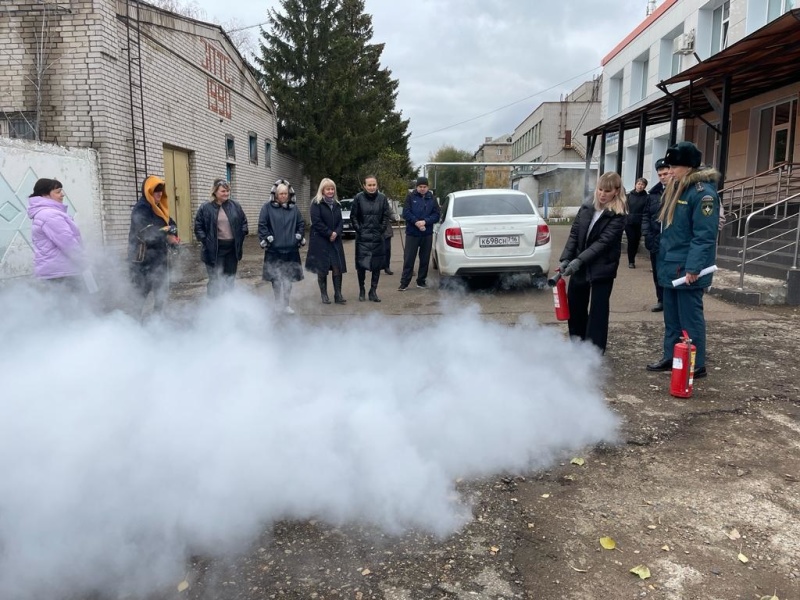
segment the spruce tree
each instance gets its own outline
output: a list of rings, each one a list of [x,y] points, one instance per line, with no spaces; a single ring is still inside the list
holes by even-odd
[[[322,177],[332,177],[342,188],[340,195],[349,195],[356,190],[359,168],[387,148],[408,159],[408,123],[395,108],[398,83],[391,78],[391,72],[379,65],[383,45],[370,43],[373,33],[371,17],[365,13],[363,0],[281,0],[281,9],[268,12],[268,30],[262,30],[261,58],[257,60],[265,88],[275,101],[278,114],[278,149],[302,161],[314,186]]]

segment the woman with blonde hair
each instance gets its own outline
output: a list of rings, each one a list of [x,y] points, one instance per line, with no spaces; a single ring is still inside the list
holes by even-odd
[[[669,165],[671,179],[664,192],[663,203],[659,216],[662,226],[657,264],[659,283],[663,290],[663,311],[665,326],[662,359],[647,365],[649,371],[671,371],[673,349],[685,329],[696,347],[694,378],[701,378],[707,375],[705,363],[706,345],[706,327],[703,310],[703,292],[712,282],[712,273],[700,277],[699,272],[715,263],[717,233],[720,220],[720,204],[717,190],[718,172],[710,168],[701,168],[702,154],[694,144],[685,141],[668,148],[664,161]],[[673,286],[671,281],[686,276],[686,284]]]
[[[571,227],[569,238],[560,257],[560,270],[563,276],[569,276],[568,299],[570,314],[568,326],[570,336],[582,340],[588,340],[604,353],[606,348],[610,307],[610,298],[621,255],[621,242],[627,215],[626,194],[619,175],[614,172],[607,172],[600,176],[593,199],[582,204]]]
[[[337,198],[335,182],[325,177],[320,183],[317,193],[311,202],[310,213],[311,225],[309,247],[305,268],[317,275],[322,303],[330,304],[327,287],[327,273],[331,271],[334,291],[334,303],[345,305],[346,301],[342,295],[342,277],[347,271],[342,241],[343,222],[341,208]]]

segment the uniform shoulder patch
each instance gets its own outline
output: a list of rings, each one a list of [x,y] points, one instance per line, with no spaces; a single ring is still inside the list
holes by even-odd
[[[704,216],[708,217],[712,215],[713,211],[714,200],[712,196],[706,194],[701,200],[701,211]]]
[[[697,182],[696,185],[696,190],[699,192],[705,192],[706,190],[703,183],[701,182]]]

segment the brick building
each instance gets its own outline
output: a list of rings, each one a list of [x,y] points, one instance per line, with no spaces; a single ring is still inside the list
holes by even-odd
[[[496,138],[486,137],[484,142],[473,155],[473,162],[501,162],[510,163],[512,155],[512,137],[506,134]],[[481,188],[506,188],[510,187],[511,166],[487,166],[479,170],[475,186]]]
[[[0,135],[33,138],[37,111],[41,116],[38,139],[67,147],[93,148],[97,152],[101,178],[101,212],[104,243],[120,247],[127,238],[131,208],[137,198],[141,181],[147,173],[165,175],[174,215],[184,242],[190,240],[194,212],[208,198],[213,178],[227,176],[232,184],[234,198],[240,201],[253,224],[274,180],[282,176],[293,181],[301,208],[306,211],[312,192],[301,165],[276,150],[277,127],[274,107],[258,83],[252,71],[219,26],[180,16],[134,0],[4,0],[0,12],[0,129]],[[37,59],[47,69],[37,77]],[[36,111],[38,87],[41,110]]]

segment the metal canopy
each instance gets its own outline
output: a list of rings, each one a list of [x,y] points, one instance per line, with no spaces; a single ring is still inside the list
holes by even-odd
[[[669,79],[663,81],[657,86],[666,94],[648,103],[640,103],[584,134],[589,137],[615,131],[639,128],[643,122],[645,126],[669,122],[672,117],[673,104],[677,102],[677,119],[693,118],[713,111],[718,108],[715,98],[721,98],[726,78],[730,78],[730,103],[734,104],[762,94],[800,81],[800,9],[793,9],[770,23],[722,51]],[[678,90],[670,91],[668,86],[683,84]]]

